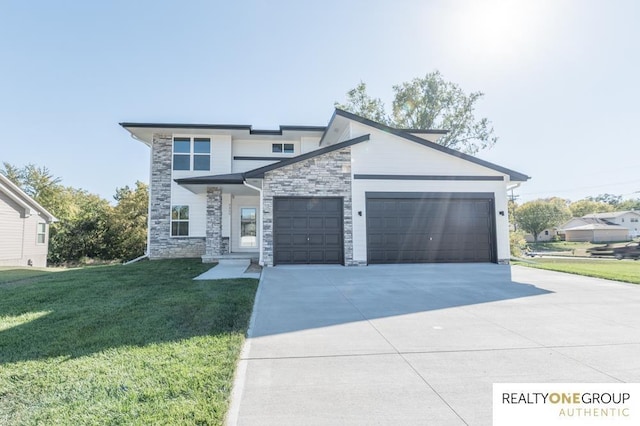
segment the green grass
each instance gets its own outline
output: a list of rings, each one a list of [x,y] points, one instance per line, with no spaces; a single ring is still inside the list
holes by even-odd
[[[514,262],[520,265],[562,272],[626,282],[640,284],[640,261],[626,261],[595,259],[564,259],[536,258],[535,260],[524,262]]]
[[[20,281],[25,280],[36,277],[40,277],[44,275],[50,274],[61,270],[59,269],[33,268],[24,269],[13,267],[0,267],[0,285],[2,284]]]
[[[210,268],[196,260],[170,260],[85,268],[54,273],[34,274],[33,270],[19,272],[14,269],[0,271],[0,425],[145,424],[222,424],[227,409],[234,371],[244,339],[258,280],[191,281],[193,277]]]
[[[559,241],[557,242],[549,242],[527,243],[527,245],[531,251],[538,252],[562,252],[568,255],[587,255],[586,249],[599,245],[586,242],[573,242]]]

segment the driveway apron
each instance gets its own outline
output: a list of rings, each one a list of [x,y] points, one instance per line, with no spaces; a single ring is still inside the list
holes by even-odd
[[[490,264],[426,264],[422,265],[379,265],[364,267],[318,266],[289,266],[263,269],[250,330],[239,366],[227,423],[237,425],[491,425],[492,384],[498,382],[640,382],[640,286],[539,270]]]

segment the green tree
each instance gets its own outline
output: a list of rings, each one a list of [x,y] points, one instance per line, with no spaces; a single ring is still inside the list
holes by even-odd
[[[640,211],[640,198],[636,198],[638,199],[631,199],[625,200],[621,202],[617,205],[617,210],[621,211],[634,210]]]
[[[584,199],[571,203],[569,206],[571,213],[574,217],[581,217],[590,214],[597,213],[610,212],[614,210],[614,207],[610,204],[602,202],[595,201],[588,199]]]
[[[516,209],[516,221],[521,229],[533,235],[535,241],[537,242],[538,234],[545,229],[557,226],[571,217],[571,214],[566,205],[566,201],[558,198],[554,198],[546,200],[537,200],[528,202],[523,204]]]
[[[445,80],[438,70],[427,74],[422,78],[418,78],[393,86],[394,96],[391,115],[386,114],[383,102],[378,98],[373,98],[367,94],[365,83],[361,82],[358,86],[347,93],[347,100],[345,104],[335,103],[336,107],[397,128],[416,129],[442,129],[450,131],[436,142],[441,145],[470,154],[474,154],[495,144],[498,138],[494,136],[494,130],[487,118],[476,118],[474,112],[477,101],[485,95],[481,92],[472,92],[467,94],[456,84]]]
[[[148,187],[145,183],[138,181],[133,189],[128,186],[116,189],[116,194],[114,198],[117,202],[111,213],[109,231],[110,258],[117,259],[132,259],[144,254],[147,241],[148,194]]]
[[[622,196],[618,195],[610,194],[606,193],[604,194],[599,194],[598,196],[594,197],[587,197],[587,199],[592,201],[606,203],[611,205],[615,207],[616,206],[622,201]]]

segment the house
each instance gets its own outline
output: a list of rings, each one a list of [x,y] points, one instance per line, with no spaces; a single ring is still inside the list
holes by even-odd
[[[6,177],[0,173],[0,266],[26,266],[45,267],[47,263],[49,236],[49,225],[57,219]]]
[[[564,229],[565,236],[565,240],[569,242],[592,242],[596,243],[605,242],[612,242],[625,241],[629,240],[629,230],[621,226],[599,223],[588,224]]]
[[[206,263],[229,253],[253,253],[264,266],[288,264],[323,264],[364,265],[376,263],[453,262],[485,262],[508,263],[510,257],[507,206],[507,190],[527,180],[528,176],[439,145],[434,142],[446,132],[434,130],[398,130],[337,108],[327,126],[282,126],[277,130],[258,130],[246,125],[143,123],[120,123],[133,137],[151,148],[150,201],[148,255],[151,259],[201,256]]]
[[[583,218],[600,220],[612,225],[618,225],[628,229],[630,237],[634,238],[640,236],[640,212],[636,211],[618,211],[616,212],[596,213],[583,216]]]
[[[552,241],[558,234],[558,229],[554,227],[550,228],[546,228],[538,234],[537,242],[545,242]],[[525,240],[530,243],[536,241],[531,233],[527,233],[525,236]]]

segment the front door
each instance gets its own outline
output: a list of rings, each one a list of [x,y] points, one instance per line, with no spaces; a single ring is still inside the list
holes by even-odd
[[[240,207],[240,227],[239,244],[241,248],[257,248],[257,207]]]

